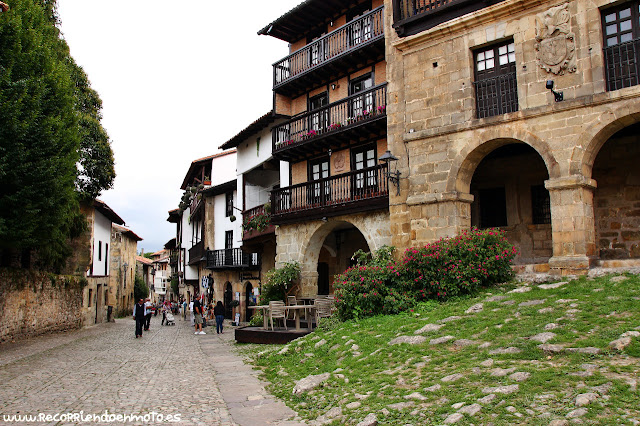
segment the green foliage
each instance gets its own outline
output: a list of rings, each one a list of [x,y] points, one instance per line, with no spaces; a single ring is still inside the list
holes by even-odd
[[[149,290],[147,285],[142,278],[138,275],[135,276],[134,293],[134,300],[137,302],[140,298],[145,299],[147,298],[149,294]]]
[[[173,277],[175,278],[172,278],[170,283],[173,294],[177,296],[179,295],[179,281],[177,277]]]
[[[261,232],[269,226],[271,222],[271,214],[270,216],[271,208],[270,203],[264,204],[264,212],[259,213],[244,219],[242,227],[244,232],[255,230]]]
[[[370,254],[360,251],[355,254],[357,265],[348,269],[343,273],[337,276],[334,281],[337,314],[343,320],[383,314],[395,314],[413,306],[414,301],[403,292],[399,291],[400,274],[393,260],[394,248],[385,246],[375,253]]]
[[[454,238],[440,240],[421,248],[414,248],[406,250],[403,260],[399,262],[393,261],[393,248],[384,247],[372,256],[360,251],[355,254],[357,265],[337,276],[334,282],[336,298],[336,306],[339,317],[345,320],[380,314],[393,314],[408,310],[419,301],[429,299],[447,299],[477,291],[479,287],[507,281],[512,277],[511,263],[518,250],[507,241],[502,231],[493,229],[481,230],[473,229]]]
[[[263,317],[261,313],[255,313],[251,318],[248,325],[251,326],[262,326],[264,321]]]
[[[11,2],[11,9],[0,18],[0,115],[2,119],[0,130],[0,235],[0,248],[17,250],[37,248],[40,266],[59,270],[70,253],[68,240],[80,232],[83,218],[79,210],[78,195],[90,187],[89,195],[93,195],[110,186],[113,179],[93,178],[104,171],[97,163],[109,163],[110,148],[104,132],[99,123],[99,98],[90,88],[84,72],[73,62],[67,45],[56,26],[55,1],[16,0]],[[89,140],[98,134],[101,145],[98,150],[89,149]],[[93,157],[98,155],[103,157],[92,165],[85,159],[90,152]],[[78,165],[87,173],[80,173]],[[90,118],[95,121],[89,127]],[[92,98],[91,103],[83,98]]]
[[[298,280],[300,276],[300,266],[298,262],[286,262],[283,267],[271,269],[266,275],[265,283],[262,288],[261,301],[262,304],[267,304],[269,301],[278,300],[284,301],[288,292]]]
[[[471,229],[454,238],[440,240],[421,248],[408,249],[405,253],[403,264],[403,279],[418,299],[431,298],[438,298],[443,299],[476,291],[481,286],[508,281],[513,275],[510,265],[517,252],[517,248],[511,245],[506,239],[503,231],[492,229],[481,230]]]

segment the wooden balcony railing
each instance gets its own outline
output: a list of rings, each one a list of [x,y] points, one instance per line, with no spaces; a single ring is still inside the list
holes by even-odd
[[[258,269],[261,265],[261,257],[259,253],[245,253],[239,248],[235,248],[233,249],[209,250],[206,254],[206,267],[209,269]]]
[[[353,213],[384,208],[388,208],[388,189],[387,164],[380,165],[326,178],[278,189],[271,192],[272,222],[278,224],[310,219],[333,216],[346,213]]]
[[[272,65],[274,72],[273,78],[274,88],[330,61],[339,56],[344,55],[357,48],[368,43],[384,38],[383,9],[382,6],[355,20],[316,40]]]
[[[263,235],[275,232],[275,228],[273,224],[271,224],[270,217],[270,207],[268,212],[264,204],[259,206],[243,211],[243,240],[254,238]]]
[[[386,82],[373,88],[350,96],[344,99],[326,106],[300,115],[293,119],[273,128],[273,153],[308,143],[315,138],[325,134],[341,132],[351,127],[386,116],[387,95],[386,88]]]
[[[193,264],[198,262],[203,258],[205,254],[204,245],[204,241],[200,241],[193,246],[189,249],[189,264]]]
[[[393,13],[394,21],[393,26],[400,36],[405,36],[415,34],[435,26],[439,24],[500,2],[505,0],[393,0]]]
[[[637,39],[604,48],[607,90],[611,91],[633,86],[640,84],[640,39]]]

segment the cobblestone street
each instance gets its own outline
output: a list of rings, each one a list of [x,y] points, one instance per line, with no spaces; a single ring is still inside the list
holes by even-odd
[[[195,336],[188,322],[178,319],[175,326],[160,326],[160,317],[154,317],[150,329],[141,339],[134,338],[134,322],[129,319],[120,319],[115,323],[99,325],[88,329],[33,339],[3,346],[0,355],[0,415],[29,415],[65,413],[103,414],[107,409],[110,414],[145,415],[153,412],[164,415],[180,415],[180,424],[232,425],[237,424],[296,424],[284,420],[296,414],[268,394],[251,369],[231,349],[233,331],[229,328],[224,335],[218,335],[208,327],[209,334]],[[53,421],[43,424],[65,424]]]

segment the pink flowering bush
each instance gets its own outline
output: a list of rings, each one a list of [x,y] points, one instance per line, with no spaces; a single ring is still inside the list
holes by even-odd
[[[517,248],[511,245],[506,239],[503,231],[492,229],[481,230],[472,229],[454,238],[440,240],[421,248],[413,248],[406,251],[402,262],[403,276],[406,285],[410,286],[417,300],[434,298],[443,299],[475,291],[480,287],[502,282],[509,280],[513,275],[511,264],[517,253]]]
[[[381,314],[395,314],[409,309],[419,301],[429,299],[445,299],[460,295],[474,292],[480,287],[502,282],[509,280],[513,275],[511,264],[518,251],[507,241],[502,231],[494,229],[479,230],[472,229],[454,238],[440,240],[424,247],[408,249],[400,262],[395,262],[392,255],[394,249],[386,246],[370,257],[360,251],[354,255],[357,265],[336,276],[334,283],[337,310],[340,318],[344,320]]]

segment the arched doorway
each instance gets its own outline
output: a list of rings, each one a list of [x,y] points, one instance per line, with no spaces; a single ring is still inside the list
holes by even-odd
[[[225,285],[224,297],[225,317],[227,319],[232,319],[232,315],[233,311],[231,304],[231,303],[233,299],[233,293],[232,286],[230,282],[227,282]]]
[[[369,246],[363,234],[353,225],[347,222],[338,222],[326,236],[322,242],[317,261],[316,270],[318,275],[317,286],[317,294],[324,295],[333,293],[333,277],[337,274],[341,273],[353,264],[352,258],[355,252],[362,250],[366,252],[370,251]]]
[[[471,208],[471,225],[480,229],[496,227],[504,230],[509,241],[519,248],[520,253],[514,262],[519,264],[538,263],[546,263],[552,255],[552,238],[550,196],[544,185],[549,176],[544,160],[537,151],[527,144],[510,141],[492,150],[478,163],[470,183],[470,191],[474,198]]]
[[[593,199],[596,234],[596,239],[599,257],[604,260],[619,259],[640,258],[640,190],[640,168],[636,167],[640,159],[640,122],[621,129],[608,139],[600,149],[593,164],[592,177],[597,183]]]
[[[255,297],[253,294],[253,287],[250,282],[246,282],[245,287],[245,314],[244,319],[248,322],[254,313],[252,309],[248,308],[255,305]]]

